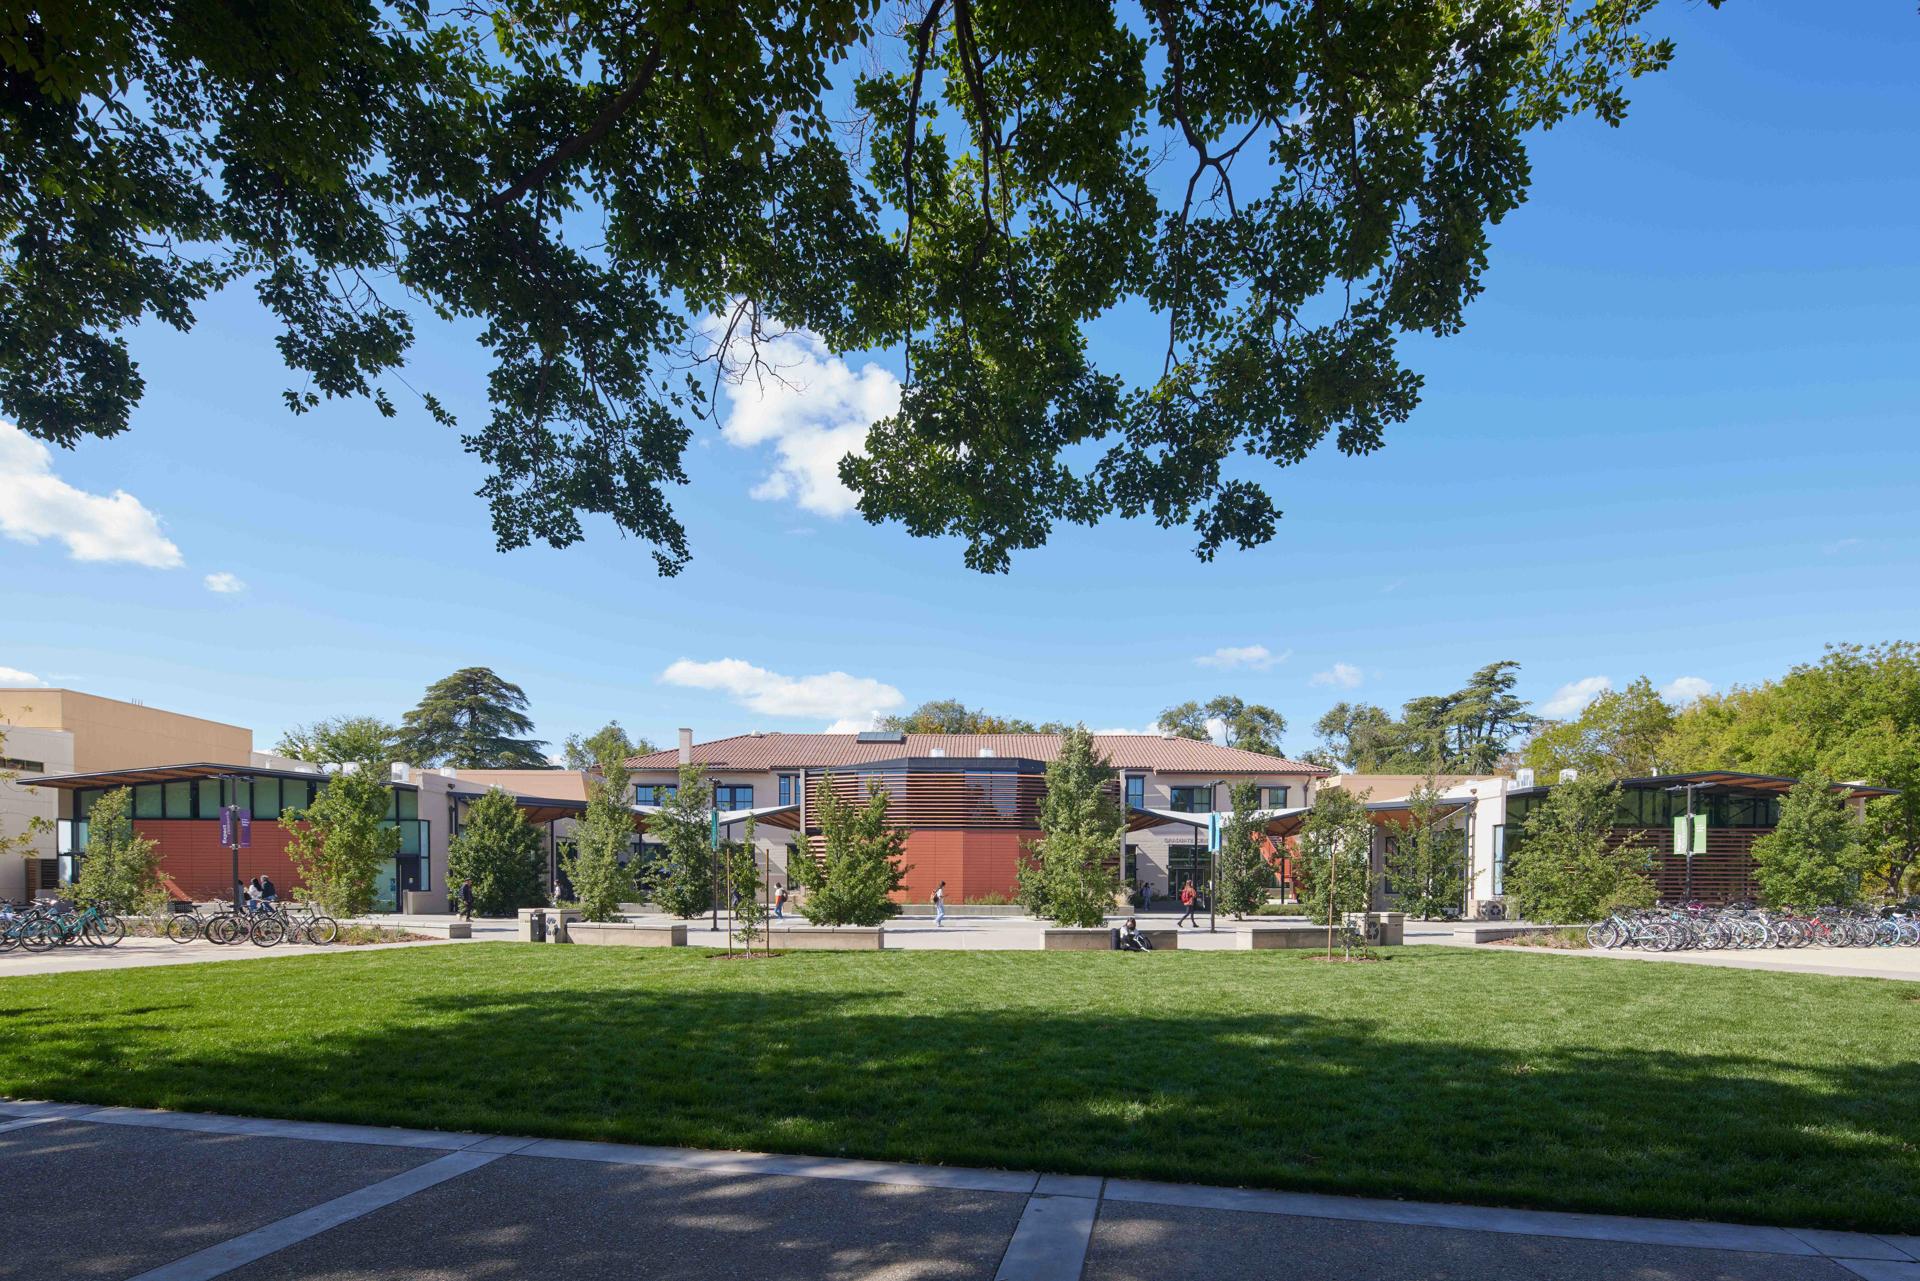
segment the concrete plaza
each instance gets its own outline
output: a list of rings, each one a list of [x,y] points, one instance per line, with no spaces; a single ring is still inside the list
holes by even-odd
[[[1157,1281],[1196,1276],[1510,1281],[1606,1277],[1666,1281],[1920,1281],[1920,1238],[1452,1206],[1001,1171],[618,1145],[0,1101],[0,1177],[34,1195],[33,1229],[13,1234],[0,1275],[188,1281],[346,1281],[411,1278],[810,1278]]]

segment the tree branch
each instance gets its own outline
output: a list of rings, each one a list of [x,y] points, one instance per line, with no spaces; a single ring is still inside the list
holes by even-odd
[[[476,211],[480,214],[492,213],[512,203],[551,176],[572,158],[604,137],[652,82],[662,61],[662,50],[657,40],[642,65],[585,130],[564,140],[546,157],[505,189],[488,198]]]

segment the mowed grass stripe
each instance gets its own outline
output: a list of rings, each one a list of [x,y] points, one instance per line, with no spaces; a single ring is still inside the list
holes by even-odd
[[[1912,1233],[1920,1221],[1920,989],[1872,980],[1417,948],[1368,966],[1327,965],[1293,953],[803,953],[750,963],[687,952],[488,945],[24,978],[0,981],[0,1092],[22,1097],[712,1148],[738,1148],[1445,1200]]]

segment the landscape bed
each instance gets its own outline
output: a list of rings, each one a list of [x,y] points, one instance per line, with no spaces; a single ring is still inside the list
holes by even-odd
[[[537,948],[499,943],[0,980],[0,1093],[15,1097],[549,1136],[851,1156],[1484,1203],[1912,1233],[1920,1230],[1920,989],[1885,981],[1422,948],[1391,951],[1381,965],[1328,967],[1298,953],[814,952],[721,966],[702,951]]]

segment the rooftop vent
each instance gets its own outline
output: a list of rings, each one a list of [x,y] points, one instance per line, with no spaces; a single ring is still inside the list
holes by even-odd
[[[906,740],[905,732],[895,731],[872,730],[859,732],[856,736],[856,741],[860,743],[892,743],[903,744]]]
[[[1516,770],[1515,780],[1517,787],[1524,789],[1533,787],[1535,783],[1535,774],[1533,768],[1523,768]]]

